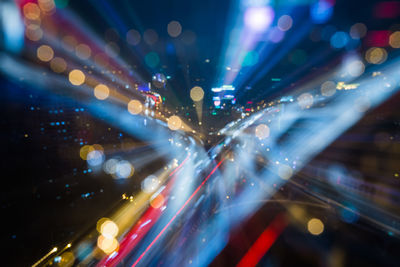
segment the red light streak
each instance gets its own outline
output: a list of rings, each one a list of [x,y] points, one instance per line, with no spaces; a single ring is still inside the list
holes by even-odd
[[[218,168],[222,163],[224,160],[222,159],[213,169],[210,173],[196,189],[192,194],[170,220],[164,227],[160,232],[148,246],[145,250],[133,264],[132,267],[136,266],[145,255],[162,235],[170,225],[192,199],[204,185],[212,175]]]
[[[180,165],[169,174],[169,176],[173,176],[176,172],[180,170],[183,165],[185,164],[188,159],[190,155],[190,152],[188,155]]]
[[[277,215],[274,219],[259,237],[236,266],[237,267],[255,267],[265,254],[271,247],[286,227],[288,222],[285,216],[286,215],[282,213]]]
[[[161,207],[155,208],[150,206],[148,210],[141,216],[141,218],[125,236],[121,243],[116,255],[108,256],[98,263],[97,266],[101,267],[108,266],[115,266],[138,244],[160,217],[162,212]],[[182,163],[172,171],[169,175],[170,177],[173,176],[168,183],[166,187],[161,193],[167,196],[169,193],[171,188],[174,183],[176,177],[175,174],[182,168],[189,158],[191,154],[189,152],[188,154]],[[144,225],[145,224],[141,223],[146,221],[150,222]]]

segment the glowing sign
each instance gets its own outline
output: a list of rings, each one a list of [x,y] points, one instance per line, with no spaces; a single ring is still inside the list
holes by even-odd
[[[214,92],[219,93],[219,92],[226,91],[234,91],[235,89],[236,88],[231,85],[223,85],[222,87],[218,87],[214,88],[211,89],[213,93]]]
[[[223,84],[222,89],[226,91],[227,90],[233,91],[236,89],[231,85],[224,85]]]
[[[225,95],[224,94],[223,99],[232,99],[235,97],[232,95]]]

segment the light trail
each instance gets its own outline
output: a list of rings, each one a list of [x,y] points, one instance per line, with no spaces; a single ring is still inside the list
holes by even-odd
[[[34,264],[33,263],[32,267],[35,267],[42,263],[42,262],[52,254],[56,252],[57,252],[58,248],[56,247],[55,247],[51,250],[45,255]]]
[[[288,223],[284,213],[282,213],[277,215],[274,219],[259,237],[246,253],[244,256],[236,266],[237,267],[255,267],[262,258],[271,247],[286,227]]]
[[[153,226],[161,216],[163,210],[162,207],[154,208],[151,206],[149,206],[148,210],[143,214],[139,220],[125,236],[121,243],[120,242],[120,247],[116,254],[112,254],[106,257],[96,265],[98,266],[115,266],[137,245]],[[173,176],[165,188],[159,193],[164,195],[168,195],[175,181],[176,175],[178,171],[182,169],[182,168],[189,158],[191,154],[189,152],[188,154],[178,167],[175,168],[169,175],[169,177]]]
[[[149,245],[145,250],[133,264],[132,267],[136,266],[145,255],[151,248],[162,235],[170,225],[182,211],[192,199],[204,185],[212,175],[217,170],[219,166],[223,163],[224,159],[222,159],[213,169],[210,173],[196,189],[192,194],[170,220],[164,227],[160,232]]]
[[[180,165],[172,171],[169,175],[170,177],[172,176],[181,169],[184,164],[186,163],[189,158],[189,156],[192,154],[188,153],[188,155]]]

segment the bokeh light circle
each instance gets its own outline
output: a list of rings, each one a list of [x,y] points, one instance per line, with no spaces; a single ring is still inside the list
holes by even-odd
[[[141,187],[143,191],[147,193],[151,193],[155,192],[160,184],[160,182],[157,176],[153,175],[150,175],[142,181]]]
[[[339,49],[345,47],[348,43],[350,39],[347,33],[341,31],[337,31],[330,39],[330,43],[333,48]]]
[[[128,44],[133,45],[135,46],[139,44],[141,40],[141,36],[139,32],[136,30],[132,29],[128,31],[126,35],[126,40]]]
[[[53,13],[55,10],[55,5],[54,0],[38,0],[38,4],[42,11],[44,11],[46,13]]]
[[[85,145],[80,148],[79,154],[81,158],[81,159],[86,160],[87,160],[87,155],[91,152],[95,150],[96,149],[92,146],[88,145]]]
[[[104,99],[108,98],[110,91],[108,87],[106,85],[102,84],[98,84],[94,89],[94,94],[96,98],[100,100],[104,100]]]
[[[89,46],[85,44],[80,44],[75,47],[75,53],[77,57],[83,60],[90,58],[91,54],[91,50]]]
[[[281,42],[285,35],[285,32],[280,30],[279,28],[275,27],[274,27],[269,31],[268,36],[268,40],[272,42],[273,43],[277,43]]]
[[[156,209],[162,207],[164,203],[164,197],[161,193],[156,196],[151,198],[150,203],[151,206]]]
[[[363,74],[365,70],[365,66],[363,62],[360,60],[356,59],[348,62],[346,68],[348,74],[354,77],[357,77]]]
[[[389,39],[389,43],[392,48],[400,48],[400,31],[395,31],[397,32],[393,32],[390,36]]]
[[[96,150],[92,150],[94,151],[90,151],[87,155],[87,161],[88,165],[93,166],[97,166],[102,164],[104,160],[104,155],[102,151]]]
[[[82,85],[85,81],[85,75],[81,70],[75,69],[69,73],[69,80],[71,84],[78,86],[78,85]]]
[[[312,219],[308,221],[307,226],[308,231],[313,235],[320,235],[324,230],[324,225],[321,220],[316,218],[312,218]]]
[[[336,91],[336,84],[334,82],[330,81],[325,81],[321,86],[321,94],[328,97],[334,95]]]
[[[134,168],[131,163],[125,160],[122,160],[117,163],[115,167],[115,174],[116,178],[124,179],[129,178],[134,174]]]
[[[190,96],[193,101],[197,102],[203,100],[204,96],[204,92],[202,88],[198,86],[196,86],[192,88],[190,92]]]
[[[26,3],[23,8],[23,12],[25,17],[28,19],[32,20],[36,20],[40,18],[40,9],[38,5],[34,3]]]
[[[282,31],[287,31],[292,27],[293,23],[293,19],[288,15],[282,15],[278,20],[278,28]]]
[[[110,254],[118,249],[119,245],[118,241],[114,238],[108,238],[102,235],[101,235],[98,237],[97,246],[107,254]]]
[[[350,33],[349,33],[352,39],[359,39],[365,36],[367,32],[367,27],[362,23],[355,23],[350,29]]]
[[[288,165],[284,164],[279,164],[278,169],[278,173],[279,177],[285,180],[288,180],[291,176],[292,178],[293,173],[293,169]]]
[[[178,116],[174,115],[170,117],[169,116],[168,123],[168,127],[172,130],[176,130],[180,129],[182,125],[182,121]]]
[[[33,41],[37,41],[41,39],[43,35],[43,30],[41,29],[39,25],[35,24],[29,24],[26,28],[25,33],[26,37],[30,40]]]
[[[300,107],[304,109],[309,108],[311,107],[314,101],[312,95],[308,93],[304,93],[300,95],[297,100],[298,100],[298,105],[299,103]]]
[[[105,220],[100,226],[100,233],[105,237],[110,239],[116,237],[119,231],[119,229],[117,225],[111,220]]]
[[[128,103],[128,110],[130,113],[135,115],[140,113],[141,111],[142,113],[143,107],[142,103],[138,100],[134,100],[136,99],[132,100]]]
[[[63,58],[57,57],[56,57],[52,59],[50,63],[50,67],[53,71],[57,73],[61,73],[65,71],[67,67],[67,63],[66,62]]]
[[[264,124],[261,124],[257,126],[255,130],[255,135],[261,140],[269,137],[270,133],[270,130],[268,126]]]
[[[46,45],[41,45],[37,50],[37,56],[39,59],[40,60],[46,62],[50,61],[54,56],[54,52],[52,48],[50,46]]]
[[[118,163],[118,160],[113,158],[108,160],[104,163],[103,168],[103,169],[106,173],[111,174],[115,174],[116,170],[116,167]]]
[[[151,52],[147,54],[146,54],[145,58],[145,62],[148,67],[154,68],[159,64],[160,60],[160,59],[157,53],[155,52]]]
[[[368,49],[365,56],[366,60],[370,63],[375,64],[381,64],[386,61],[387,57],[387,53],[385,49],[384,48],[376,47],[371,47],[373,48]]]
[[[182,27],[180,23],[177,21],[172,21],[168,24],[167,29],[167,31],[170,36],[175,38],[179,36],[180,35],[182,31]]]

